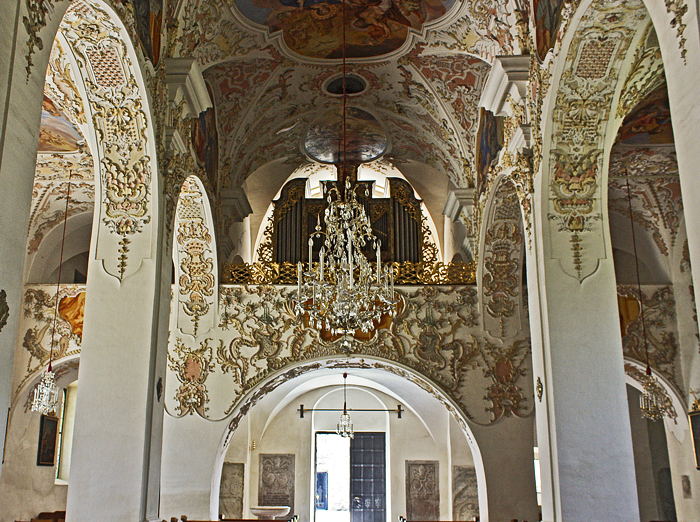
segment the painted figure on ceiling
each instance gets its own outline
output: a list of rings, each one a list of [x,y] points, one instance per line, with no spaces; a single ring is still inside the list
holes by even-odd
[[[420,31],[426,23],[436,20],[445,15],[454,4],[454,0],[345,0],[346,22],[346,55],[350,58],[364,58],[388,54],[402,46],[409,34],[409,28]],[[304,56],[316,58],[337,59],[342,56],[342,34],[343,6],[340,0],[238,0],[238,9],[252,21],[267,26],[272,30],[282,32],[284,41],[291,51]]]

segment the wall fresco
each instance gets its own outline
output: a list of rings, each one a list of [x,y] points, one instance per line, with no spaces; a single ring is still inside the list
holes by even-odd
[[[642,329],[639,296],[636,286],[618,285],[617,292],[623,339],[623,354],[637,361],[642,365],[646,365],[646,349],[649,354],[649,364],[653,370],[660,373],[679,389],[683,389],[682,376],[678,369],[680,365],[680,354],[676,319],[675,300],[672,287],[668,285],[642,285],[642,302],[644,309],[644,324],[646,332],[646,348]]]
[[[548,52],[555,47],[559,34],[559,29],[563,19],[563,9],[565,4],[565,0],[533,0],[533,7],[535,30],[535,36],[537,55],[540,61],[544,60]]]
[[[85,139],[80,132],[75,126],[62,112],[51,99],[44,95],[42,106],[41,124],[39,138],[39,153],[66,152],[75,152],[85,146]]]

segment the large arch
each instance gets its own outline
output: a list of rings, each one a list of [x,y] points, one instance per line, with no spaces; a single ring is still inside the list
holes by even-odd
[[[268,396],[281,400],[281,406],[275,399],[268,403],[267,410],[293,406],[294,397],[309,389],[304,382],[320,383],[319,379],[326,381],[343,370],[368,373],[362,378],[355,377],[355,384],[373,382],[377,389],[397,398],[407,408],[419,407],[419,415],[430,417],[441,406],[453,417],[464,432],[465,442],[471,450],[477,475],[481,520],[488,520],[489,512],[497,521],[503,508],[503,495],[497,493],[501,485],[494,484],[495,493],[486,494],[489,480],[498,481],[496,467],[490,467],[491,477],[486,468],[496,457],[497,449],[492,447],[485,463],[480,447],[489,435],[488,429],[478,433],[484,440],[480,442],[475,432],[479,427],[472,423],[444,392],[414,370],[392,362],[369,356],[339,357],[335,356],[305,361],[276,372],[259,381],[225,420],[207,423],[190,416],[180,419],[166,418],[166,442],[174,444],[165,454],[162,499],[165,517],[188,511],[189,516],[218,517],[219,489],[224,456],[234,434],[248,414]],[[203,449],[185,456],[183,449],[188,433],[197,433]],[[433,399],[424,405],[415,398],[427,394]]]
[[[630,520],[638,517],[637,497],[615,286],[615,276],[607,224],[606,177],[608,158],[617,125],[613,110],[634,50],[632,43],[641,36],[647,16],[642,0],[613,2],[585,1],[567,18],[568,27],[553,59],[545,61],[539,78],[551,89],[542,102],[541,123],[542,134],[540,171],[536,173],[533,219],[533,243],[528,250],[528,282],[534,373],[541,391],[536,417],[542,479],[542,520]]]
[[[44,76],[53,38],[60,31],[72,55],[71,67],[85,104],[87,137],[97,170],[96,202],[91,240],[81,367],[81,386],[78,394],[74,453],[67,510],[73,521],[99,518],[106,512],[119,512],[123,518],[140,519],[157,516],[160,440],[162,409],[157,406],[156,380],[164,378],[168,310],[170,258],[164,255],[161,184],[158,177],[156,128],[147,87],[148,74],[130,32],[111,7],[102,2],[58,3],[54,12],[46,14],[47,4],[20,3],[8,31],[15,43],[2,49],[11,49],[8,68],[2,70],[8,80],[3,101],[8,110],[3,123],[1,175],[3,192],[1,221],[7,224],[7,247],[0,252],[3,270],[19,276],[4,278],[2,285],[9,284],[7,295],[13,321],[18,318],[31,187],[34,170],[27,158],[35,162]],[[2,330],[2,399],[9,384],[13,348],[9,348],[16,336],[17,322]],[[123,458],[117,461],[94,445],[95,439],[121,449]],[[121,368],[127,360],[133,370],[126,389],[116,368]],[[108,499],[102,496],[105,486],[113,492]],[[119,390],[120,400],[112,402],[115,390]],[[19,228],[24,228],[25,238],[19,237]],[[22,24],[23,15],[32,23]]]

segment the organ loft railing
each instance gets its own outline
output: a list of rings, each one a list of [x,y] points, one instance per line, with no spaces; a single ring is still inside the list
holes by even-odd
[[[390,198],[372,198],[372,182],[358,181],[358,197],[369,215],[374,235],[381,240],[381,252],[382,264],[388,264],[393,269],[395,285],[444,284],[475,284],[475,268],[473,263],[442,263],[437,260],[437,247],[421,208],[421,200],[415,198],[413,188],[403,179],[389,177]],[[297,284],[297,262],[308,263],[308,239],[318,223],[323,224],[322,216],[327,204],[325,199],[305,198],[306,178],[290,180],[283,188],[279,199],[274,201],[273,219],[269,221],[258,249],[258,263],[224,264],[222,270],[222,281],[228,284]],[[317,240],[313,246],[314,259],[318,259],[321,241]],[[369,259],[373,257],[369,251],[365,252]]]

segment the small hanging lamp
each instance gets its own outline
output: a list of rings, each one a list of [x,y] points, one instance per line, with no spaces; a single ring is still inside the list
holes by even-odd
[[[347,408],[346,388],[347,372],[342,375],[344,380],[343,384],[343,388],[344,402],[343,411],[340,416],[340,420],[337,426],[337,432],[341,437],[353,439],[354,437],[354,428],[349,415]]]
[[[56,291],[55,306],[51,338],[50,355],[48,367],[42,379],[35,389],[31,405],[31,410],[39,412],[45,415],[55,415],[58,399],[58,389],[55,380],[55,375],[52,368],[53,353],[55,341],[56,326],[59,313],[59,294],[64,251],[71,186],[71,174],[69,174],[67,186],[62,239]]]
[[[641,289],[636,241],[631,202],[631,193],[629,183],[629,177],[626,177],[626,182],[628,205],[630,217],[631,230],[635,262],[637,286],[639,301],[642,331],[642,336],[644,343],[646,366],[646,378],[644,379],[642,392],[640,396],[640,408],[642,416],[653,421],[657,421],[663,417],[665,409],[664,402],[664,397],[660,393],[660,389],[658,383],[652,374],[649,357],[648,346],[645,323],[643,296]]]

